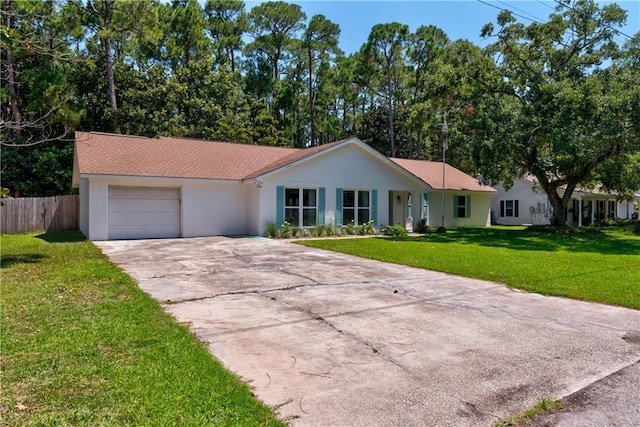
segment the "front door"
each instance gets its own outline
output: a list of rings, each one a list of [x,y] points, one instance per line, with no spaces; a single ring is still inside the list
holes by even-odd
[[[389,191],[389,225],[395,225],[399,224],[405,227],[406,213],[406,192],[396,191]]]

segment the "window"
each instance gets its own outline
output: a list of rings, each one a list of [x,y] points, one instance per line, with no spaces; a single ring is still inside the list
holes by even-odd
[[[596,203],[596,219],[599,220],[603,220],[605,217],[605,200],[597,200]]]
[[[357,226],[368,222],[371,218],[371,213],[370,192],[362,190],[342,190],[342,225],[347,225],[352,220]]]
[[[519,200],[500,200],[500,217],[519,217]]]
[[[316,189],[309,189],[287,188],[284,191],[285,202],[284,207],[284,220],[294,227],[306,227],[315,226],[317,222],[317,193]]]
[[[471,215],[471,195],[464,196],[454,195],[453,198],[453,218],[469,218]]]
[[[464,196],[457,196],[456,199],[457,199],[456,206],[457,210],[457,214],[456,217],[462,218],[466,217],[466,197]]]
[[[609,200],[608,203],[608,217],[611,218],[615,218],[616,214],[616,201],[614,200]]]

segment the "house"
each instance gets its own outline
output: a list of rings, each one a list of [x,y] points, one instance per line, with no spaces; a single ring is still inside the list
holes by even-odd
[[[485,226],[490,225],[490,199],[494,189],[480,184],[473,178],[446,164],[444,190],[442,183],[442,163],[387,158],[355,137],[312,148],[297,149],[162,137],[154,138],[98,133],[77,132],[74,156],[73,184],[80,191],[80,230],[92,240],[213,236],[218,235],[263,235],[268,223],[282,224],[285,220],[295,227],[310,227],[331,223],[340,227],[352,221],[357,225],[372,220],[377,227],[399,223],[411,229],[420,218],[425,218],[429,226],[438,227],[444,219],[444,227]]]
[[[495,186],[497,192],[492,196],[491,209],[492,222],[503,225],[544,225],[549,224],[553,215],[553,209],[546,194],[540,187],[536,178],[531,175],[525,175],[524,177],[514,180],[513,184],[507,191],[502,183]],[[632,218],[634,201],[619,201],[616,194],[608,193],[599,186],[591,189],[579,186],[574,191],[568,204],[566,220],[567,225],[586,226],[608,218]],[[636,197],[636,205],[638,199],[639,193]]]

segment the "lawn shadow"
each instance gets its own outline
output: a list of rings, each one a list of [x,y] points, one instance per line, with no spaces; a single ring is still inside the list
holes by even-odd
[[[8,255],[4,255],[0,256],[0,269],[8,268],[15,264],[27,264],[38,263],[42,261],[46,256],[42,254],[38,253],[25,253],[27,254]]]
[[[59,232],[45,233],[34,236],[49,243],[69,243],[82,242],[87,240],[85,236],[81,232],[77,231],[69,231],[65,232]]]
[[[612,235],[598,229],[566,229],[558,231],[535,228],[530,229],[514,228],[493,227],[489,228],[461,228],[448,230],[444,233],[433,232],[421,237],[407,237],[395,238],[395,240],[404,241],[470,244],[491,247],[500,247],[525,251],[541,251],[552,252],[562,250],[572,252],[581,252],[623,255],[640,255],[640,239],[618,235]]]

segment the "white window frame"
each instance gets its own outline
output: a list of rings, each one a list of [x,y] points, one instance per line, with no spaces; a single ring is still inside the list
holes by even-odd
[[[317,188],[297,187],[284,187],[284,220],[289,223],[292,227],[305,228],[315,227],[318,223],[318,208],[319,210],[318,202],[319,192]],[[306,201],[304,197],[306,191],[315,191],[315,200],[313,201],[314,205],[305,205]],[[287,193],[293,191],[298,191],[298,205],[290,204],[289,198],[287,197]],[[298,220],[297,223],[291,220],[291,217],[287,217],[287,211],[297,209]],[[313,222],[311,223],[304,225],[305,219],[305,211],[311,211],[315,211],[311,217]]]
[[[517,210],[516,206],[520,204],[518,199],[503,199],[500,201],[501,205],[500,210],[500,218],[519,218],[519,207]],[[507,207],[508,203],[511,203],[511,207]]]
[[[347,211],[353,211],[353,215],[354,225],[361,225],[366,222],[371,221],[372,217],[371,203],[372,191],[363,189],[342,189],[342,226],[348,225],[349,221],[344,213]],[[345,207],[345,198],[347,193],[353,193],[354,201],[354,207]],[[360,194],[367,192],[367,206],[360,206]],[[367,211],[368,220],[362,223],[359,220],[359,213],[362,211]]]

